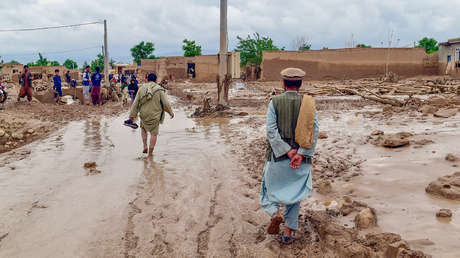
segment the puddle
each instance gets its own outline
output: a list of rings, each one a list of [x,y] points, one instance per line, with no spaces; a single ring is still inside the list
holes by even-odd
[[[460,170],[444,160],[447,153],[457,153],[458,147],[450,143],[460,138],[459,130],[448,128],[443,126],[427,125],[414,122],[407,126],[396,126],[386,127],[382,125],[381,129],[387,133],[392,133],[404,130],[420,135],[435,142],[420,148],[406,147],[392,150],[374,146],[369,144],[362,146],[358,149],[359,154],[367,160],[363,165],[362,169],[364,175],[342,185],[345,191],[354,189],[354,195],[362,197],[364,201],[377,210],[378,216],[378,223],[383,231],[397,233],[412,244],[412,248],[419,249],[436,257],[460,257],[458,246],[460,239],[460,202],[455,202],[433,197],[425,193],[425,187],[432,181],[441,176],[451,174]],[[436,218],[436,213],[442,208],[447,208],[452,210],[454,214],[452,220],[440,220]],[[358,130],[360,134],[366,133],[362,130]],[[428,131],[430,135],[423,135]],[[419,241],[425,239],[430,241]],[[399,118],[395,118],[396,123]]]

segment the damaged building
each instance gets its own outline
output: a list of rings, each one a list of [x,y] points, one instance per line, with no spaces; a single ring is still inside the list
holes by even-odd
[[[219,73],[219,55],[201,55],[203,56],[187,57],[166,57],[158,59],[142,59],[140,68],[139,69],[139,73],[143,76],[148,73],[155,72],[160,80],[167,78],[174,79],[189,79],[195,82],[215,82]],[[237,79],[241,77],[240,64],[240,52],[232,52],[228,54],[228,65],[230,73],[233,79]]]
[[[439,43],[439,49],[438,53],[441,70],[443,74],[454,75],[460,75],[460,38],[453,38],[455,39],[450,39],[446,42]]]
[[[280,80],[280,71],[288,67],[297,67],[303,69],[307,74],[305,80],[331,80],[356,79],[374,77],[381,77],[385,75],[388,65],[388,71],[395,73],[402,77],[410,77],[422,75],[439,75],[439,68],[438,55],[434,54],[428,55],[423,48],[348,48],[344,49],[332,49],[297,51],[264,51],[261,67],[261,79],[265,81],[275,81]]]
[[[3,64],[2,66],[0,79],[2,80],[9,81],[19,82],[19,75],[22,73],[23,69],[23,65],[21,64]]]

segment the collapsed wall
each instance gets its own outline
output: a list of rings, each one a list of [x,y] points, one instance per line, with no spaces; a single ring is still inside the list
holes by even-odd
[[[437,54],[427,55],[423,48],[351,48],[349,49],[334,49],[299,51],[263,51],[263,60],[261,65],[262,73],[261,78],[265,81],[276,81],[281,79],[280,75],[280,71],[289,67],[297,67],[303,69],[307,74],[305,78],[308,80],[329,80],[356,79],[374,77],[380,77],[385,75],[387,62],[389,71],[397,74],[402,77],[411,77],[421,75],[438,75],[439,71]]]

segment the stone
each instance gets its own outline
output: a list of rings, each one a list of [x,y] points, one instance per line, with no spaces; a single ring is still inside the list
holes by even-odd
[[[384,132],[380,130],[376,130],[372,132],[371,135],[373,136],[384,135]]]
[[[388,137],[387,137],[383,140],[382,145],[383,147],[392,148],[397,148],[405,146],[410,144],[410,141],[407,139],[399,137],[396,135],[392,135]]]
[[[428,105],[423,105],[419,110],[419,112],[423,113],[424,115],[433,114],[439,110],[440,109],[434,106]]]
[[[324,132],[320,132],[318,138],[321,139],[327,139],[328,137],[328,135]]]
[[[365,208],[356,215],[355,220],[355,227],[358,229],[365,229],[373,227],[377,225],[377,217],[374,209],[370,208]]]
[[[436,217],[441,218],[451,218],[453,214],[451,210],[449,209],[441,209],[436,213]]]
[[[328,194],[332,192],[332,186],[330,181],[324,180],[326,181],[323,181],[319,182],[318,187],[318,193],[323,194]]]
[[[12,138],[16,140],[22,140],[24,137],[25,136],[21,133],[16,133],[16,132],[12,134]]]
[[[6,132],[4,130],[0,129],[0,137],[1,137],[5,136]]]
[[[459,160],[460,160],[460,158],[450,153],[451,154],[447,154],[447,156],[445,158],[446,161],[455,162]]]
[[[26,133],[30,134],[34,134],[35,130],[31,129],[30,129],[26,131],[28,132]]]
[[[445,98],[438,96],[432,96],[434,97],[430,97],[426,102],[430,103],[431,105],[440,106],[445,106],[449,103],[448,102]]]
[[[425,189],[426,192],[430,194],[446,198],[447,199],[460,201],[460,171],[453,174],[441,177],[434,181],[429,184]]]
[[[96,168],[97,165],[96,162],[88,162],[84,163],[84,168],[87,169],[91,169]]]
[[[434,114],[435,117],[445,118],[449,118],[456,115],[457,113],[457,109],[444,109],[440,110],[435,113]]]
[[[385,257],[388,258],[397,258],[400,251],[402,250],[409,249],[409,245],[406,241],[402,240],[397,242],[389,244],[389,245],[385,253]]]

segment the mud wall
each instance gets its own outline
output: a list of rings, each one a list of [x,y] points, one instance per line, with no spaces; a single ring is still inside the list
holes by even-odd
[[[302,69],[307,72],[306,80],[328,80],[355,79],[373,77],[379,77],[384,75],[387,61],[388,60],[389,71],[393,72],[403,77],[409,77],[421,75],[435,75],[439,74],[438,55],[427,55],[423,48],[372,48],[368,49],[358,48],[350,49],[319,50],[299,51],[264,51],[262,65],[261,64],[262,73],[261,78],[265,81],[276,81],[281,79],[280,75],[280,71],[289,67],[297,67]]]
[[[159,79],[171,76],[175,79],[188,79],[187,70],[188,63],[194,63],[195,67],[196,77],[191,80],[195,82],[215,82],[219,71],[219,55],[201,55],[203,56],[189,57],[167,57],[159,59],[143,59],[141,62],[140,72],[144,74],[147,73],[152,72],[156,73]],[[229,53],[228,66],[233,77],[234,78],[240,78],[240,57],[239,53]]]

